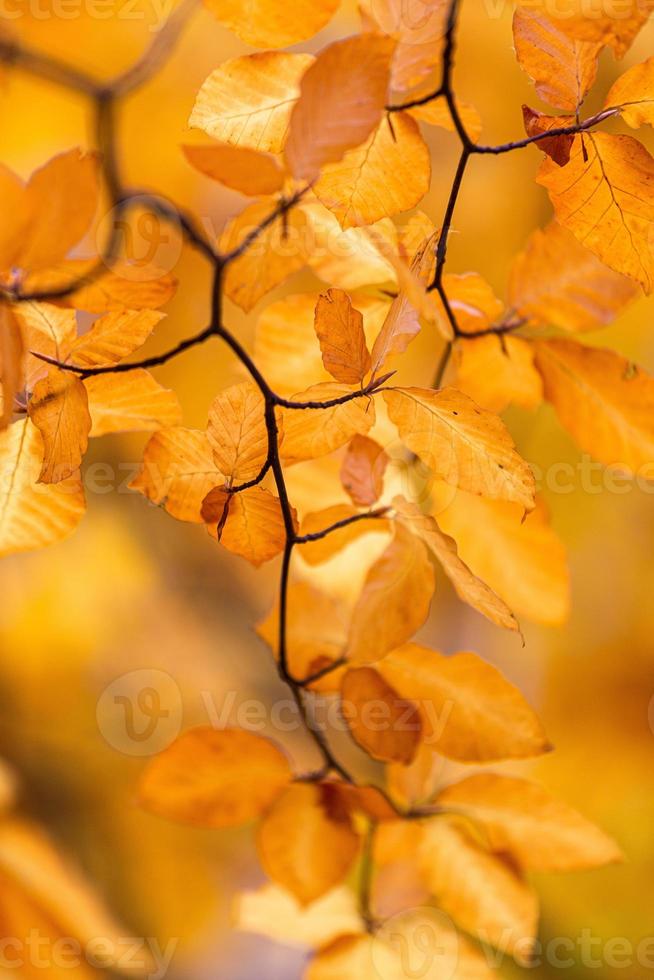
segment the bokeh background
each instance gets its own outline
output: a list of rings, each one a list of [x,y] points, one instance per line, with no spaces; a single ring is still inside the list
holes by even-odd
[[[250,832],[205,832],[171,825],[138,809],[135,786],[147,756],[133,754],[116,729],[98,723],[98,703],[107,687],[132,671],[155,671],[176,705],[172,726],[211,722],[210,712],[254,698],[267,703],[286,694],[279,686],[269,653],[251,628],[273,602],[277,565],[257,571],[219,549],[202,529],[182,525],[126,490],[146,438],[106,437],[93,443],[87,466],[109,463],[116,475],[88,495],[89,513],[72,538],[42,553],[7,559],[0,566],[0,754],[17,774],[20,810],[39,821],[74,859],[130,933],[178,942],[169,980],[289,980],[300,975],[306,953],[231,929],[233,895],[260,882]],[[545,493],[554,526],[568,546],[573,604],[568,625],[556,629],[525,623],[526,648],[460,605],[441,581],[422,639],[445,652],[471,648],[501,666],[538,708],[557,751],[540,763],[515,768],[544,782],[615,836],[626,852],[626,864],[595,872],[538,879],[543,905],[542,937],[623,937],[635,945],[654,933],[651,884],[654,877],[654,733],[647,713],[654,690],[654,562],[654,496],[641,490],[587,492],[576,480],[568,494]],[[120,118],[120,157],[128,184],[156,189],[192,209],[216,232],[246,201],[192,171],[180,151],[196,91],[213,68],[248,49],[200,8],[164,69],[124,105]],[[547,222],[551,212],[545,193],[533,183],[540,156],[534,148],[497,158],[474,159],[457,210],[449,257],[450,271],[480,270],[502,296],[511,260],[533,228]],[[483,116],[485,140],[496,142],[520,136],[522,102],[543,109],[512,54],[511,6],[464,0],[456,73],[456,90]],[[151,0],[113,4],[110,19],[93,17],[81,1],[67,19],[52,12],[44,0],[42,17],[26,16],[0,24],[23,41],[106,78],[129,65],[147,46],[162,12]],[[0,158],[24,177],[58,151],[92,144],[91,118],[85,98],[5,68],[0,76]],[[188,426],[204,427],[209,403],[219,389],[242,378],[234,359],[217,342],[158,370],[157,378],[180,393]],[[155,353],[203,325],[207,317],[208,275],[200,259],[185,250],[174,266],[181,288],[146,351]],[[576,464],[579,455],[548,407],[532,413],[512,411],[508,420],[523,456],[543,467],[560,462]],[[616,349],[654,371],[653,303],[641,299],[611,328],[586,339]],[[433,185],[422,207],[438,224],[459,147],[452,134],[424,127],[433,155]],[[556,977],[638,980],[644,967],[576,964],[565,970],[547,964],[525,973],[544,980]],[[262,307],[282,295],[320,287],[310,273],[300,273],[270,296],[248,317],[228,304],[226,320],[249,345]],[[621,65],[606,53],[588,111],[594,111],[614,78],[626,67],[651,55],[654,30],[650,24]],[[428,383],[439,351],[437,338],[426,329],[410,349],[403,372],[416,383]],[[301,50],[314,50],[359,28],[356,7],[347,1],[331,25]],[[309,758],[310,747],[288,740],[295,755]]]

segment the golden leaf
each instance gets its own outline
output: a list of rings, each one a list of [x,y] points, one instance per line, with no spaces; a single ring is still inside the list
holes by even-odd
[[[279,499],[266,489],[260,486],[256,486],[232,496],[220,538],[221,544],[231,552],[240,556],[257,566],[272,559],[283,550],[286,537],[285,528]]]
[[[415,118],[430,125],[443,128],[452,133],[456,133],[456,127],[453,121],[452,116],[445,100],[441,98],[437,98],[419,106],[412,107],[408,112]],[[465,129],[471,140],[476,141],[480,136],[482,129],[482,121],[477,109],[471,105],[457,100],[457,108]]]
[[[443,286],[451,308],[456,318],[460,330],[465,334],[488,328],[492,323],[500,318],[503,311],[503,304],[495,295],[490,285],[478,273],[452,274],[446,273],[443,277]]]
[[[389,522],[382,517],[355,521],[315,541],[302,544],[300,554],[309,565],[316,565],[325,562],[363,535],[375,532],[386,532],[389,528]],[[321,511],[307,514],[302,522],[300,532],[301,536],[315,534],[339,522],[356,516],[358,511],[349,504],[338,504]]]
[[[654,161],[646,149],[633,137],[600,133],[587,133],[575,139],[569,163],[563,168],[546,158],[543,162],[536,180],[548,190],[557,220],[572,232],[578,240],[614,270],[640,282],[647,294],[651,291],[654,277],[654,253],[652,246],[654,231]]]
[[[245,195],[256,196],[270,195],[282,189],[284,182],[284,172],[274,156],[243,146],[234,146],[228,143],[218,143],[211,145],[187,145],[182,147],[188,162],[200,172],[226,186]]]
[[[0,556],[37,549],[63,539],[75,529],[85,511],[84,493],[78,474],[55,485],[37,485],[43,458],[43,440],[38,430],[28,418],[14,423],[0,433],[0,459],[2,463],[0,486]]]
[[[425,545],[401,525],[396,523],[393,539],[381,556],[369,570],[361,593],[353,610],[348,643],[348,658],[355,663],[371,663],[379,660],[388,652],[406,641],[423,625],[427,617],[435,586],[434,572]]]
[[[561,422],[583,449],[604,463],[631,474],[646,470],[645,476],[654,477],[654,379],[641,369],[632,367],[628,361],[613,351],[591,348],[568,339],[555,339],[536,343],[537,365],[543,377],[546,397],[553,405]]]
[[[421,738],[421,720],[417,708],[398,694],[377,671],[370,667],[348,669],[343,678],[341,690],[341,710],[354,740],[372,757],[382,761],[408,763],[413,759]]]
[[[77,335],[76,316],[74,311],[61,309],[50,304],[29,302],[13,305],[12,310],[21,327],[27,354],[25,366],[26,384],[28,390],[32,390],[37,381],[48,374],[49,366],[43,361],[33,356],[28,352],[33,351],[64,362]]]
[[[202,501],[215,486],[224,483],[224,477],[216,467],[211,445],[205,432],[181,427],[173,427],[156,433],[149,441],[145,449],[141,471],[130,484],[130,488],[139,491],[155,504],[163,505],[168,513],[180,520],[202,524]]]
[[[178,398],[175,392],[160,385],[149,372],[143,369],[138,369],[118,374],[107,374],[90,377],[84,381],[92,423],[90,435],[95,437],[114,432],[137,432],[171,428],[180,425],[182,413]]]
[[[402,441],[428,466],[447,483],[476,494],[496,499],[505,499],[521,503],[526,510],[534,506],[535,483],[530,467],[516,452],[509,432],[498,417],[477,407],[467,395],[450,388],[438,391],[416,388],[394,388],[383,392],[391,421],[397,426]]]
[[[141,805],[150,811],[166,818],[195,826],[219,828],[237,826],[259,817],[275,800],[290,782],[291,772],[287,758],[271,740],[249,732],[235,729],[218,730],[205,726],[186,731],[166,749],[150,761],[141,778],[139,796]]]
[[[264,870],[274,881],[290,891],[304,905],[314,902],[344,879],[358,851],[358,840],[346,811],[339,806],[329,785],[320,786],[299,782],[287,789],[272,805],[260,826],[257,837],[257,849]]]
[[[44,446],[44,456],[39,482],[46,483],[60,483],[78,470],[88,445],[88,436],[91,429],[91,422],[85,385],[74,375],[55,368],[50,370],[47,376],[35,385],[28,409],[31,420],[41,433]]]
[[[442,46],[440,42],[445,32],[448,5],[442,0],[404,0],[399,3],[395,0],[363,0],[360,6],[365,30],[380,31],[396,39],[397,43],[392,62],[392,89],[400,91],[412,88],[427,78],[440,62]]]
[[[403,697],[416,702],[421,709],[427,743],[445,757],[467,762],[484,762],[532,757],[547,752],[551,748],[539,720],[518,689],[508,682],[497,669],[471,652],[447,656],[416,644],[407,644],[386,655],[377,665],[377,670]]]
[[[91,313],[120,312],[127,310],[156,310],[171,300],[177,290],[177,281],[172,273],[163,271],[146,262],[115,260],[103,270],[98,265],[106,260],[96,256],[88,259],[69,259],[42,270],[28,273],[22,278],[22,290],[27,293],[55,292],[77,286],[74,290],[57,300],[57,304]]]
[[[608,267],[586,248],[568,231],[555,221],[551,221],[544,229],[536,229],[529,238],[525,250],[516,257],[512,266],[509,289],[509,302],[519,313],[538,325],[550,325],[574,332],[594,329],[609,324],[638,292],[636,284]]]
[[[213,450],[216,466],[224,475],[229,485],[237,485],[255,479],[260,473],[268,455],[268,434],[266,429],[264,400],[258,387],[250,382],[244,382],[221,392],[210,405],[207,435]]]
[[[69,349],[66,361],[85,369],[116,364],[142,346],[151,334],[155,327],[163,318],[163,314],[148,310],[111,312],[95,321],[91,329],[76,340]]]
[[[287,464],[320,457],[330,453],[344,445],[356,434],[364,434],[373,426],[375,419],[374,399],[369,396],[360,396],[329,408],[292,409],[286,408],[279,410],[282,431],[281,456]],[[317,384],[293,397],[293,401],[304,402],[325,402],[348,395],[353,389],[337,383]]]
[[[0,430],[4,429],[10,423],[14,410],[14,403],[15,397],[23,387],[25,371],[25,346],[20,325],[11,308],[6,303],[0,303],[0,379],[2,387],[2,403],[0,415]]]
[[[367,34],[335,42],[324,49],[302,77],[300,97],[291,114],[290,130],[285,149],[285,156],[290,172],[298,179],[313,180],[324,165],[340,160],[346,151],[363,143],[379,123],[386,102],[389,83],[390,63],[395,44],[390,38],[379,35]]]
[[[605,108],[620,107],[620,115],[631,128],[639,128],[642,124],[654,125],[654,58],[649,58],[644,62],[634,65],[615,82],[608,93],[605,104]]]
[[[377,127],[362,145],[348,151],[339,162],[326,164],[314,186],[314,193],[336,217],[343,228],[371,224],[384,217],[389,217],[415,207],[429,190],[431,174],[430,154],[416,122],[406,113],[396,113],[390,118],[383,118]]]
[[[339,382],[352,385],[362,382],[370,369],[371,362],[363,327],[363,315],[353,307],[350,297],[341,290],[331,289],[318,298],[315,313],[315,329],[320,345],[325,369]]]
[[[492,850],[510,853],[522,867],[536,871],[566,871],[594,867],[621,860],[621,852],[613,840],[579,813],[538,785],[523,779],[496,774],[485,773],[475,775],[446,788],[438,797],[439,804],[450,807],[479,823]]]
[[[454,386],[466,394],[482,408],[497,413],[504,411],[510,403],[529,409],[534,409],[541,403],[543,395],[542,380],[534,365],[534,353],[532,345],[521,338],[510,336],[489,335],[469,340],[461,339],[457,342],[454,352]]]
[[[340,0],[294,0],[292,8],[283,0],[253,0],[246,6],[239,0],[204,0],[205,4],[218,20],[236,34],[240,39],[253,46],[278,48],[290,46],[311,37],[325,27],[340,5]]]
[[[538,10],[518,7],[514,15],[513,24],[514,43],[518,60],[523,69],[535,83],[537,93],[543,100],[556,108],[576,111],[596,79],[601,44],[597,42],[585,42],[571,38],[562,31],[556,21],[551,20]]]
[[[289,892],[276,885],[268,884],[255,891],[242,893],[237,900],[235,915],[237,928],[262,935],[274,940],[292,945],[299,944],[313,948],[319,948],[340,936],[358,930],[360,923],[354,892],[346,886],[339,886],[327,892],[313,903],[303,905]]]
[[[200,88],[188,125],[201,129],[219,141],[264,152],[280,153],[285,145],[292,108],[300,93],[300,79],[315,59],[309,54],[264,51],[226,61],[209,76]]]

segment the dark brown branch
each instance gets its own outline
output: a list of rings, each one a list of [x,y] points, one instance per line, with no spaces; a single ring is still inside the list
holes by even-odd
[[[295,536],[295,544],[300,545],[321,540],[325,538],[336,531],[362,521],[380,518],[383,518],[388,512],[389,508],[384,507],[370,511],[354,515],[336,522],[320,531],[300,536]]]
[[[527,147],[544,139],[579,134],[587,131],[609,118],[615,116],[619,111],[619,106],[606,109],[595,115],[572,125],[555,128],[519,140],[497,145],[484,145],[474,144],[471,149],[471,153],[498,155]]]
[[[288,409],[305,410],[320,410],[338,406],[359,398],[369,396],[377,392],[396,372],[392,371],[378,378],[373,378],[366,386],[335,398],[323,401],[316,400],[304,401],[293,401],[274,394],[274,400],[277,405]]]

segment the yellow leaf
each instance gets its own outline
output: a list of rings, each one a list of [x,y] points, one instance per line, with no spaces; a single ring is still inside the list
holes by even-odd
[[[441,531],[435,519],[431,516],[422,513],[418,507],[401,497],[394,497],[393,506],[399,515],[399,519],[415,534],[422,539],[438,560],[460,598],[497,625],[512,630],[520,629],[510,609],[482,580],[476,577],[458,555],[456,542]]]
[[[364,434],[373,426],[375,419],[374,399],[369,396],[360,396],[329,408],[291,409],[286,408],[279,411],[283,436],[281,446],[281,455],[287,464],[320,457],[330,453],[344,445],[356,434]],[[304,402],[324,402],[343,397],[354,389],[333,382],[314,386],[294,396],[293,401]]]
[[[89,259],[69,259],[43,270],[27,274],[22,280],[24,292],[56,292],[76,285],[76,289],[56,302],[60,304],[90,313],[102,313],[106,311],[121,312],[128,310],[155,310],[170,301],[176,292],[177,281],[173,275],[155,267],[147,262],[115,260],[103,271],[98,269],[101,258],[97,256]]]
[[[440,42],[445,32],[447,13],[447,4],[440,0],[364,0],[360,6],[364,21],[364,29],[383,32],[396,39],[397,43],[392,62],[392,89],[400,91],[414,87],[427,78],[440,62],[442,46]]]
[[[358,851],[358,840],[346,811],[340,807],[330,786],[298,783],[287,789],[269,809],[259,829],[257,837],[257,849],[264,870],[274,881],[290,891],[304,905],[314,902],[344,879]]]
[[[571,38],[611,47],[616,58],[622,58],[649,17],[653,8],[652,0],[606,0],[597,8],[589,8],[585,0],[575,0],[566,4],[564,9],[559,12],[546,0],[540,0],[543,11],[553,19],[560,30],[564,32]],[[529,0],[529,5],[533,7],[533,0]]]
[[[15,305],[12,310],[22,329],[26,351],[36,352],[60,361],[65,361],[69,351],[76,338],[77,332],[75,311],[64,310],[50,304],[27,302]],[[32,390],[36,382],[48,373],[49,369],[47,363],[28,354],[26,360],[26,385],[28,390]]]
[[[323,592],[306,582],[291,583],[288,590],[286,634],[287,660],[291,675],[300,681],[327,667],[342,655],[347,639],[348,618],[346,609],[340,600]],[[279,640],[279,603],[277,602],[269,614],[257,627],[257,633],[268,645],[277,659]],[[320,691],[339,690],[340,672],[336,671],[311,685],[311,689]],[[321,622],[321,629],[316,631],[316,622]]]
[[[0,413],[0,430],[4,429],[10,423],[14,410],[14,403],[15,397],[23,387],[25,371],[24,363],[25,359],[25,346],[20,325],[11,308],[3,302],[0,306],[0,379],[2,386],[2,409]]]
[[[342,485],[355,504],[360,507],[372,506],[383,493],[384,476],[389,459],[384,450],[373,440],[363,435],[355,435],[349,445],[340,470],[340,476]]]
[[[487,328],[501,317],[503,310],[503,304],[495,295],[490,285],[478,273],[452,274],[446,273],[443,278],[443,286],[460,330],[464,333],[470,333]]]
[[[335,216],[316,199],[307,194],[298,206],[302,209],[307,218],[309,241],[307,259],[309,264],[319,277],[329,284],[347,290],[352,290],[375,283],[395,282],[396,274],[392,264],[380,250],[378,243],[380,239],[385,241],[388,251],[397,250],[398,240],[397,230],[391,219],[384,218],[370,226],[343,230]]]
[[[457,343],[454,354],[455,387],[466,394],[482,408],[497,413],[504,411],[512,403],[528,409],[534,409],[541,403],[543,395],[542,381],[534,365],[534,351],[530,343],[518,337],[488,335],[470,340],[461,339]]]
[[[518,689],[508,682],[496,668],[472,653],[459,653],[447,656],[416,644],[408,644],[390,653],[377,664],[377,670],[402,696],[416,702],[421,708],[427,743],[445,757],[467,762],[487,762],[509,759],[529,758],[547,752],[551,748],[539,720]]]
[[[519,7],[514,14],[513,33],[516,52],[520,65],[535,83],[537,93],[544,101],[557,108],[567,110],[576,110],[595,81],[601,44],[596,42],[586,42],[570,38],[560,29],[559,25],[537,10]]]
[[[371,663],[379,660],[388,652],[406,641],[423,625],[427,617],[435,585],[434,573],[425,545],[401,525],[397,523],[393,540],[368,572],[363,589],[353,610],[348,643],[348,658],[355,663]]]
[[[352,736],[359,746],[375,759],[382,761],[408,763],[413,759],[421,738],[422,726],[417,708],[398,694],[377,671],[370,667],[348,669],[343,678],[341,690],[341,710]]]
[[[190,164],[202,173],[232,189],[246,195],[253,196],[270,195],[282,189],[284,182],[284,172],[274,156],[242,146],[234,146],[228,143],[218,144],[204,146],[188,145],[182,147],[185,155]]]
[[[521,961],[527,961],[537,933],[538,917],[538,901],[535,893],[509,865],[480,846],[466,830],[449,819],[440,817],[424,822],[418,852],[418,860],[424,879],[439,907],[452,918],[458,926],[481,941],[517,957]]]
[[[325,369],[339,382],[352,385],[362,382],[370,368],[371,362],[363,327],[363,315],[353,307],[350,297],[341,290],[331,289],[325,294],[320,296],[315,311],[315,329],[320,345]]]
[[[383,392],[391,421],[395,424],[404,443],[428,466],[447,483],[482,496],[519,502],[527,510],[534,506],[535,483],[530,467],[516,452],[509,432],[497,416],[481,409],[466,395],[451,388],[438,391],[416,388],[395,388]]]
[[[287,758],[276,745],[268,739],[249,732],[235,729],[218,730],[205,726],[186,731],[166,749],[150,761],[141,778],[139,794],[140,802],[147,810],[169,819],[196,826],[217,828],[237,826],[257,818],[271,805],[290,782],[291,772]]]
[[[133,432],[150,431],[178,426],[181,421],[181,407],[175,392],[160,385],[147,370],[137,369],[125,373],[100,375],[86,379],[84,383],[88,398],[88,406],[92,422],[90,436],[95,437],[114,432]]]
[[[512,266],[509,290],[509,304],[535,324],[545,326],[551,325],[573,332],[595,329],[610,323],[638,292],[636,284],[608,267],[586,248],[568,231],[555,221],[551,221],[544,229],[537,229],[531,235],[523,252],[516,257]]]
[[[386,785],[392,797],[401,808],[411,809],[420,804],[428,803],[434,795],[440,779],[443,760],[431,747],[421,742],[413,760],[409,765],[389,764],[386,769]]]
[[[272,559],[283,550],[286,537],[285,528],[279,499],[262,486],[256,486],[231,496],[226,519],[220,537],[221,544],[231,552],[240,556],[257,566]]]
[[[70,249],[79,242],[91,223],[98,202],[98,154],[85,154],[76,149],[54,157],[40,169],[34,172],[26,185],[23,206],[26,212],[28,225],[13,263],[17,268],[36,269],[55,264],[65,258]]]
[[[544,379],[546,397],[554,406],[561,422],[573,436],[582,449],[606,464],[631,474],[642,472],[650,478],[654,477],[654,379],[641,369],[632,367],[628,361],[613,351],[588,347],[568,339],[555,339],[536,343],[537,365]]]
[[[273,389],[283,397],[289,397],[298,391],[320,382],[332,380],[324,368],[320,348],[314,328],[315,309],[319,293],[301,293],[288,296],[267,306],[262,312],[257,322],[254,347],[254,356],[257,366]]]
[[[46,483],[60,483],[78,470],[87,448],[91,423],[85,386],[75,375],[52,368],[46,378],[36,383],[28,408],[30,418],[41,434],[44,446],[44,456],[39,482]]]
[[[340,162],[325,165],[314,187],[315,194],[331,212],[335,214],[343,228],[370,224],[384,217],[390,217],[416,206],[429,190],[431,173],[430,153],[417,124],[407,113],[396,113],[390,118],[384,118],[363,145],[348,151]]]
[[[226,295],[246,312],[250,312],[261,298],[303,266],[306,261],[305,225],[306,221],[303,211],[293,207],[286,216],[277,216],[255,240],[250,243],[242,255],[230,263],[225,276],[224,287]],[[227,227],[220,241],[220,249],[224,254],[243,245],[251,234],[270,216],[276,206],[273,199],[252,204],[237,216]]]
[[[85,369],[116,364],[143,345],[156,326],[163,318],[163,314],[152,310],[110,312],[95,321],[91,329],[80,337],[72,345],[66,358],[67,362]]]
[[[0,556],[37,549],[63,539],[75,529],[85,510],[84,494],[78,474],[56,485],[37,485],[43,458],[43,440],[38,430],[28,418],[16,422],[0,433]]]
[[[289,892],[276,885],[268,884],[253,892],[244,892],[237,899],[235,916],[237,928],[264,936],[288,945],[319,948],[341,935],[359,930],[360,922],[354,891],[345,886],[336,887],[308,905],[303,905]]]
[[[324,49],[302,77],[300,98],[293,108],[285,154],[289,169],[296,179],[313,180],[324,165],[340,160],[346,151],[363,143],[379,123],[387,98],[391,58],[396,44],[388,37],[370,34],[358,36],[335,42]]]
[[[587,133],[575,139],[569,163],[561,168],[548,158],[543,161],[537,179],[547,189],[553,204],[557,220],[572,232],[577,239],[614,270],[640,282],[647,294],[651,291],[654,277],[654,252],[651,245],[654,232],[654,161],[646,149],[633,137],[601,133]]]
[[[489,773],[474,775],[445,789],[438,797],[438,803],[466,816],[479,824],[492,850],[511,854],[523,868],[537,871],[566,871],[594,867],[621,860],[622,855],[614,841],[592,823],[537,784],[518,778]]]
[[[316,541],[302,544],[300,554],[309,565],[316,565],[325,562],[363,535],[375,532],[386,532],[390,523],[381,517],[353,522]],[[300,532],[301,536],[314,534],[341,521],[349,519],[357,515],[358,511],[348,504],[338,504],[321,511],[307,514],[302,522]]]
[[[213,450],[216,466],[224,475],[228,485],[238,485],[254,479],[259,475],[268,456],[268,435],[265,422],[265,409],[264,400],[258,387],[250,382],[244,382],[221,392],[210,405],[207,435]]]
[[[413,117],[425,123],[445,129],[456,134],[456,128],[447,104],[443,98],[429,100],[430,101],[420,106],[416,106],[408,110]],[[475,107],[467,103],[457,101],[457,108],[465,129],[469,137],[474,141],[478,139],[482,130],[482,122],[479,114]]]
[[[327,25],[340,5],[340,0],[295,0],[292,7],[284,0],[253,0],[246,6],[239,0],[204,0],[205,4],[218,20],[232,31],[242,40],[251,46],[277,48],[290,46],[311,37]]]
[[[309,54],[264,51],[226,61],[209,76],[200,88],[188,125],[202,130],[219,141],[264,152],[280,153],[285,145],[292,108],[300,93],[300,79],[315,59]]]
[[[507,502],[490,500],[459,492],[438,517],[439,525],[456,540],[460,556],[477,576],[485,582],[519,615],[540,623],[559,625],[567,619],[570,602],[569,591],[570,587],[564,546],[549,525],[547,513],[541,500],[523,522],[523,511],[519,506]]]
[[[139,491],[155,504],[163,505],[168,513],[180,520],[202,524],[202,502],[213,488],[224,482],[224,477],[216,467],[212,449],[205,432],[179,427],[173,427],[157,433],[150,439],[145,449],[141,471],[130,484],[130,488]]]
[[[642,63],[634,65],[617,80],[610,89],[605,104],[605,108],[621,106],[620,113],[625,122],[632,128],[637,128],[643,124],[654,125],[654,56]]]

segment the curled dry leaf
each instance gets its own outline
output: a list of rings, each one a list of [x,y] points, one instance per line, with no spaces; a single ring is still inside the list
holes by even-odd
[[[141,804],[152,812],[169,819],[198,826],[216,828],[237,826],[259,817],[279,796],[290,782],[291,772],[287,759],[277,746],[268,739],[250,732],[233,729],[219,730],[206,726],[192,729],[182,734],[165,750],[150,761],[141,778],[139,794]]]

